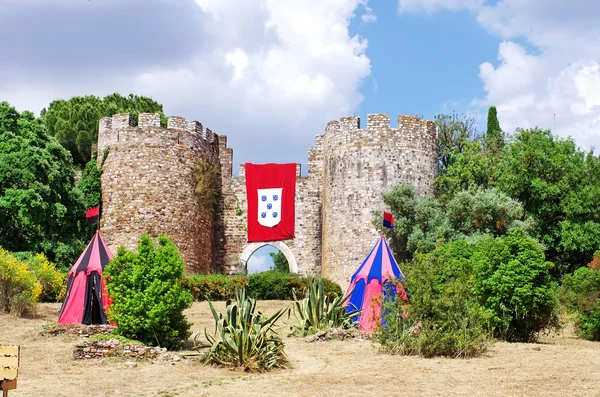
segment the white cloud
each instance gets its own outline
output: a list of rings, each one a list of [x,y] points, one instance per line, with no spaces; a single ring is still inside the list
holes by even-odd
[[[29,108],[37,111],[55,98],[92,93],[100,95],[116,92],[148,95],[164,104],[166,115],[179,115],[198,120],[217,133],[228,135],[228,145],[234,149],[235,162],[296,161],[306,163],[306,151],[329,120],[351,113],[362,101],[358,86],[371,72],[370,60],[365,54],[367,40],[348,33],[351,20],[373,21],[375,17],[364,0],[308,0],[304,1],[258,0],[237,1],[231,0],[150,0],[140,13],[155,8],[161,11],[143,18],[122,18],[97,4],[76,8],[85,15],[69,15],[68,3],[75,0],[62,0],[56,10],[50,9],[39,20],[56,21],[51,12],[63,15],[62,20],[44,29],[56,35],[56,39],[41,40],[33,36],[19,46],[28,50],[20,56],[5,57],[0,63],[1,69],[14,71],[0,84],[0,96],[22,109]],[[62,39],[92,41],[106,33],[95,29],[76,29],[79,34],[73,35],[71,24],[78,22],[112,27],[110,32],[120,32],[120,37],[90,46],[73,43],[69,53],[77,67],[70,60],[59,63],[54,71],[47,62],[64,57],[64,49],[59,44]],[[122,1],[122,14],[128,15],[140,6],[140,0]],[[31,10],[26,7],[13,15],[5,9],[7,21],[27,17]],[[44,47],[50,56],[42,60],[26,58]],[[6,31],[5,36],[23,37],[27,32]],[[137,33],[137,24],[157,28]],[[160,24],[163,20],[178,31],[172,33]],[[23,66],[39,65],[39,70],[28,71]],[[166,10],[176,10],[167,21]],[[3,19],[0,12],[0,34]]]
[[[591,146],[600,147],[600,25],[596,24],[600,16],[600,3],[587,0],[498,0],[492,6],[480,1],[458,0],[399,0],[399,8],[408,11],[432,12],[443,9],[467,9],[474,14],[481,26],[503,39],[498,48],[498,63],[487,62],[481,63],[479,75],[486,93],[485,98],[477,98],[471,103],[480,110],[492,105],[497,107],[499,120],[504,130],[511,133],[517,128],[537,127],[554,129],[555,133],[563,137],[572,136],[584,150]],[[526,50],[526,44],[535,51]]]

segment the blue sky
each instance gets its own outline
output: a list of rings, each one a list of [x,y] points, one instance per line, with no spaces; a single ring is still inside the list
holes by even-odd
[[[552,127],[556,116],[555,133],[562,137],[571,136],[584,150],[600,144],[600,2],[585,0],[319,0],[52,0],[2,0],[0,10],[0,35],[11,38],[4,41],[0,67],[0,101],[7,101],[21,110],[40,111],[55,99],[92,94],[102,96],[115,92],[150,96],[163,104],[166,115],[184,116],[228,137],[228,145],[234,149],[234,163],[300,162],[306,174],[307,151],[317,134],[322,133],[328,121],[349,115],[359,115],[364,122],[368,113],[389,113],[393,127],[398,114],[421,115],[431,120],[435,114],[455,112],[475,116],[483,128],[488,106],[496,106],[501,127],[510,134],[517,128]],[[264,264],[262,251],[255,256]]]

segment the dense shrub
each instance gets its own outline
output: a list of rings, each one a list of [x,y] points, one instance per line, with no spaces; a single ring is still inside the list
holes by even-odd
[[[234,299],[236,288],[246,288],[247,297],[262,300],[293,300],[293,290],[299,298],[304,298],[304,292],[313,278],[294,275],[273,270],[254,274],[249,276],[228,276],[219,274],[205,275],[188,275],[184,284],[191,292],[195,300],[202,301],[207,299],[214,300]],[[342,290],[338,284],[328,279],[323,278],[324,290],[326,295],[342,295]]]
[[[36,279],[35,274],[31,271],[26,263],[17,259],[4,249],[0,249],[0,309],[5,312],[14,314],[20,316],[31,314],[35,311],[35,306],[42,291],[42,286]]]
[[[42,287],[42,291],[38,299],[42,302],[58,302],[62,300],[66,292],[66,274],[56,269],[56,265],[48,260],[43,254],[38,254],[25,259],[26,263],[33,274]]]
[[[600,340],[600,270],[585,267],[577,270],[571,275],[570,274],[563,276],[563,280],[560,297],[562,302],[572,311],[576,313],[575,326],[577,334],[583,338],[591,340]]]
[[[556,286],[553,282],[549,272],[553,264],[545,260],[544,252],[538,243],[518,229],[503,237],[483,240],[477,245],[471,261],[475,275],[474,291],[481,305],[488,311],[494,336],[510,341],[529,342],[535,340],[540,331],[558,326],[557,311]]]
[[[214,301],[220,301],[234,298],[236,288],[245,288],[248,284],[247,278],[240,276],[229,276],[221,274],[210,274],[208,275],[188,275],[185,280],[185,286],[189,289],[193,296],[194,300],[199,301],[209,300]]]
[[[474,250],[462,240],[440,246],[434,251],[427,254],[418,253],[411,263],[404,265],[406,280],[403,286],[409,293],[410,304],[398,298],[384,302],[383,310],[385,314],[383,323],[374,335],[374,339],[381,344],[382,349],[390,353],[407,355],[465,357],[478,355],[486,349],[489,338],[486,327],[489,314],[474,300],[472,292],[473,280],[469,267],[469,261]]]
[[[163,346],[169,348],[179,347],[190,335],[190,326],[183,314],[183,310],[191,306],[193,300],[190,292],[183,287],[184,273],[184,262],[175,244],[163,235],[158,238],[158,248],[154,246],[149,236],[143,235],[138,246],[138,253],[127,251],[122,247],[118,248],[117,256],[103,269],[108,282],[107,288],[114,302],[108,312],[108,318],[117,323],[117,333],[128,338],[138,340],[146,344]]]

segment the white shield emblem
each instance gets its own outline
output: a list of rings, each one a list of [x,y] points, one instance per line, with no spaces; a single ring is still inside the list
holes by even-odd
[[[258,193],[258,223],[266,227],[272,227],[278,224],[281,218],[281,212],[282,188],[273,188],[269,189],[257,189]]]

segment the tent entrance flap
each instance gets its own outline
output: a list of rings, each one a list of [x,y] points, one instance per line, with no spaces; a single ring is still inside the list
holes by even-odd
[[[87,276],[86,297],[83,316],[82,323],[87,325],[94,324],[107,324],[106,314],[102,306],[102,293],[100,280],[100,276],[97,272],[93,272]]]

